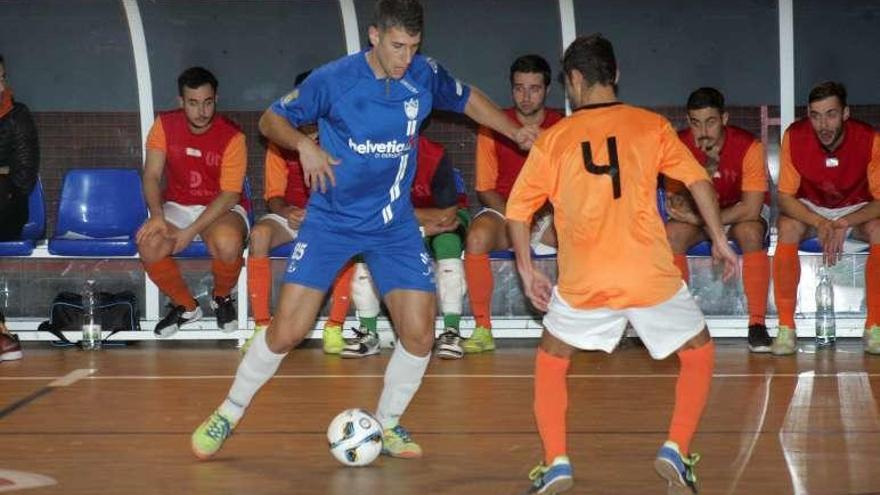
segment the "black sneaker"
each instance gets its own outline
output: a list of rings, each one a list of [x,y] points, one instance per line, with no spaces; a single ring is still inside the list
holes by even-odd
[[[439,335],[437,346],[437,357],[444,359],[460,359],[463,357],[464,351],[461,345],[461,338],[459,332],[455,329],[448,326],[440,336]]]
[[[767,327],[763,324],[756,324],[748,326],[748,347],[751,353],[768,353],[771,351],[772,339],[768,334]]]
[[[169,311],[163,319],[158,323],[154,329],[154,335],[161,338],[166,338],[175,334],[179,329],[181,325],[199,320],[202,316],[202,309],[197,305],[195,309],[191,311],[187,311],[185,307],[181,305],[176,306],[168,303]]]
[[[210,304],[215,313],[217,324],[220,330],[227,333],[235,331],[238,327],[237,316],[237,310],[230,294],[224,297],[214,296]]]
[[[380,353],[379,337],[377,332],[372,332],[365,328],[359,329],[352,329],[355,334],[355,338],[351,339],[347,339],[347,343],[340,354],[342,358],[361,358]]]

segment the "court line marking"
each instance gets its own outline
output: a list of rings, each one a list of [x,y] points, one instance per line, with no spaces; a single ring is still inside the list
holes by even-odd
[[[757,427],[753,433],[751,441],[745,453],[741,450],[733,465],[739,464],[738,468],[732,484],[727,493],[731,495],[735,492],[739,482],[753,454],[755,448],[763,431],[769,404],[770,395],[770,385],[774,375],[768,374],[765,379],[764,384],[763,405]],[[745,435],[749,432],[743,432]]]
[[[807,371],[799,376],[782,425],[778,434],[779,443],[782,449],[784,457],[791,481],[794,495],[806,495],[806,465],[810,454],[807,443],[810,430],[810,413],[814,387],[815,373]]]
[[[216,379],[232,379],[236,375],[167,375],[163,376],[155,375],[111,375],[105,376],[90,374],[77,379],[96,380],[183,380]],[[569,374],[568,379],[646,379],[661,378],[665,379],[678,378],[679,374]],[[383,378],[385,374],[277,374],[272,378],[283,379],[322,379]],[[534,374],[427,374],[423,377],[427,379],[445,378],[462,379],[469,378],[484,379],[488,378],[509,379],[534,379]],[[766,377],[768,373],[726,373],[713,375],[714,379]],[[0,381],[52,380],[58,377],[36,376],[21,376],[17,377],[0,377]],[[847,370],[835,373],[820,373],[810,374],[815,378],[834,378],[853,373]],[[784,378],[799,378],[804,372],[798,373],[774,373],[769,376]],[[867,377],[880,377],[880,373],[863,373]]]
[[[15,411],[24,407],[41,397],[47,395],[57,388],[66,387],[89,376],[98,370],[96,369],[77,369],[61,377],[55,379],[45,386],[24,397],[0,410],[0,419],[4,418]],[[43,377],[44,380],[49,378]]]

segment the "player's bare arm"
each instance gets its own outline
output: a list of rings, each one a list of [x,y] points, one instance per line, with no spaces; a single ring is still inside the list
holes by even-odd
[[[736,273],[738,261],[737,256],[730,247],[722,227],[716,193],[711,183],[707,180],[701,180],[693,183],[688,188],[695,201],[706,226],[706,231],[712,242],[712,248],[713,258],[718,262],[724,263],[723,281],[727,281]]]
[[[147,148],[143,176],[143,191],[150,215],[150,217],[136,233],[136,242],[141,243],[156,235],[167,237],[169,233],[169,227],[164,218],[162,203],[161,181],[165,164],[165,152]]]
[[[305,183],[310,188],[325,192],[328,185],[335,186],[335,176],[331,166],[341,163],[337,158],[331,156],[318,146],[311,138],[294,127],[284,118],[278,115],[270,109],[264,112],[259,122],[260,132],[268,139],[287,149],[298,151],[303,170]]]
[[[535,267],[531,257],[530,240],[530,226],[524,222],[507,220],[507,229],[515,254],[517,269],[522,279],[524,292],[534,306],[541,311],[546,312],[549,304],[552,288],[552,283],[546,275]]]
[[[464,113],[473,120],[500,133],[514,141],[523,149],[529,149],[539,133],[539,126],[518,126],[514,123],[483,93],[478,88],[471,86],[471,92]]]

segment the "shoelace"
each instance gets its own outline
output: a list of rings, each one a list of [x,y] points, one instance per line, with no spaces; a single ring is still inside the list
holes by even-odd
[[[359,329],[352,328],[351,329],[355,335],[353,342],[360,343],[365,343],[370,339],[371,333],[369,330],[361,328]]]
[[[683,463],[689,469],[686,469],[686,479],[692,482],[696,482],[696,476],[694,470],[695,465],[700,461],[701,457],[700,453],[693,453],[686,457],[682,456],[681,458]]]
[[[539,464],[530,471],[528,476],[531,481],[537,482],[542,481],[542,477],[546,472],[548,468],[543,464]]]
[[[211,421],[206,430],[207,436],[216,441],[225,439],[229,434],[231,427],[230,423],[222,416],[216,413],[213,416]]]
[[[392,428],[392,432],[394,432],[396,436],[398,436],[403,442],[408,443],[412,443],[412,438],[409,433],[404,427],[400,425],[396,425],[396,426]]]

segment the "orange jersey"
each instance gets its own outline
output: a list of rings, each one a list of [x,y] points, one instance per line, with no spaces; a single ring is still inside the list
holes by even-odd
[[[709,180],[707,173],[681,141],[668,121],[653,112],[619,103],[583,107],[542,134],[535,143],[507,201],[507,219],[530,223],[533,214],[549,199],[554,208],[554,220],[558,235],[559,292],[568,304],[580,309],[643,307],[655,305],[672,297],[681,287],[681,276],[673,261],[664,226],[657,209],[657,175],[661,173],[689,185],[701,180]]]
[[[298,152],[280,148],[275,143],[269,142],[265,159],[264,199],[267,201],[274,197],[282,197],[288,205],[292,205],[301,208],[305,208],[309,195],[309,189],[305,184],[303,171]]]

